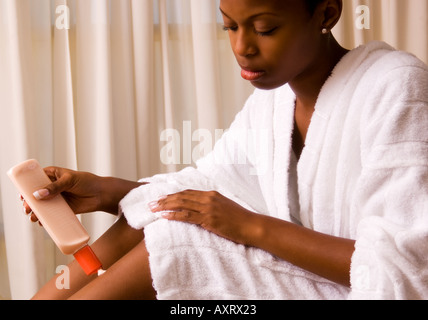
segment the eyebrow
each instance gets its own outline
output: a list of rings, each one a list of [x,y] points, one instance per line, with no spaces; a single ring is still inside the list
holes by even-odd
[[[254,19],[256,18],[263,15],[268,15],[275,16],[277,17],[278,15],[272,12],[260,12],[262,13],[258,13],[251,16],[246,19],[249,20]],[[228,16],[221,8],[221,6],[219,9],[224,16],[232,20],[234,20]]]

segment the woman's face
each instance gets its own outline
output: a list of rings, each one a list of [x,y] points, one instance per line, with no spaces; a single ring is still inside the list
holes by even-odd
[[[242,69],[241,75],[245,79],[250,81],[256,87],[262,89],[273,89],[281,86],[304,74],[305,72],[309,72],[320,52],[321,27],[319,22],[309,14],[304,2],[300,0],[221,0],[220,9],[223,15],[225,30],[228,31],[232,48],[238,63]]]

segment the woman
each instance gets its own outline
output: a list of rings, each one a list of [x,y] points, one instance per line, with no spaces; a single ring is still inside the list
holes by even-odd
[[[426,275],[426,226],[428,182],[427,121],[428,97],[424,89],[428,83],[427,67],[410,55],[398,52],[383,43],[374,43],[348,52],[337,43],[330,32],[341,16],[342,0],[301,1],[297,0],[221,0],[220,8],[236,59],[242,70],[241,76],[258,88],[212,153],[200,161],[197,169],[189,168],[179,173],[157,176],[137,183],[54,167],[45,169],[54,183],[37,193],[43,199],[48,199],[62,192],[76,213],[104,210],[117,215],[119,202],[122,215],[118,222],[92,246],[107,272],[99,277],[87,278],[75,263],[71,263],[71,290],[57,290],[53,279],[35,295],[34,299],[155,299],[246,299],[425,298],[428,292],[423,280]],[[147,205],[163,218],[146,226]],[[28,214],[32,210],[25,204]]]

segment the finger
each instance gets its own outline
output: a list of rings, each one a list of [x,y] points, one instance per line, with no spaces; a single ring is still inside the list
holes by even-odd
[[[32,212],[29,216],[29,220],[34,223],[38,221],[38,220],[37,216],[33,213]]]
[[[23,204],[23,211],[26,215],[31,213],[32,211],[32,210],[26,202],[24,199]]]
[[[199,225],[201,222],[201,214],[198,212],[193,211],[189,210],[182,210],[180,211],[163,211],[161,214],[162,218],[169,220],[171,220],[185,222]]]
[[[24,199],[23,202],[23,211],[25,215],[28,215],[29,220],[32,222],[37,222],[38,220],[37,216],[34,214],[31,208]]]
[[[160,200],[150,203],[149,206],[153,212],[170,211],[192,211],[199,212],[201,209],[201,204],[197,201],[182,195],[172,195],[165,198],[161,198]]]
[[[72,185],[72,175],[68,173],[60,173],[57,168],[46,168],[45,171],[53,182],[42,189],[36,191],[33,195],[38,200],[48,200],[53,198],[59,194],[70,189]]]

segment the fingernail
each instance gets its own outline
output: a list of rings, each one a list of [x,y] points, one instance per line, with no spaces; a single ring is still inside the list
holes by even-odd
[[[149,208],[153,211],[157,209],[159,206],[159,205],[158,201],[153,201],[148,204]]]
[[[161,215],[163,218],[167,218],[170,217],[173,212],[174,211],[163,211],[161,214]]]
[[[34,212],[33,211],[27,212],[27,210],[24,206],[23,208],[23,213],[26,215],[30,214],[28,215],[32,216],[30,215]]]
[[[47,189],[43,189],[39,190],[33,193],[33,196],[38,200],[40,200],[48,196],[49,194],[49,190]]]

